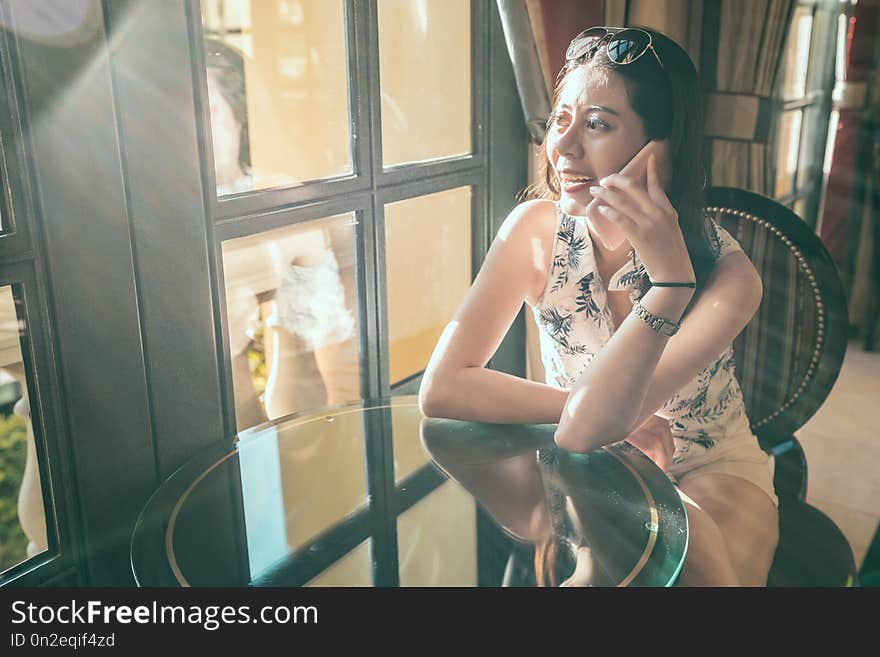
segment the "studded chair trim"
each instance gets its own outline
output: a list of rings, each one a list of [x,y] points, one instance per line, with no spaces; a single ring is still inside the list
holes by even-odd
[[[774,408],[749,409],[752,430],[770,444],[787,439],[810,418],[825,400],[840,370],[846,345],[847,317],[844,293],[836,267],[818,237],[797,215],[772,199],[743,190],[716,187],[707,190],[705,213],[720,223],[737,224],[734,234],[751,258],[753,248],[768,260],[767,271],[761,271],[765,284],[765,302],[769,289],[773,294],[773,302],[781,298],[780,287],[799,298],[789,300],[792,308],[779,308],[779,317],[788,311],[792,318],[810,326],[785,326],[793,334],[780,337],[780,324],[773,324],[777,309],[764,306],[754,320],[768,325],[755,327],[747,340],[738,340],[733,347],[744,370],[737,371],[747,397],[767,391],[766,380],[754,391],[748,388],[748,381],[758,381],[757,359],[781,347],[788,350],[772,368],[763,365],[769,376],[778,375],[784,387],[777,390],[779,403],[773,402],[774,394],[757,406],[775,405]],[[794,266],[778,260],[775,250],[780,242]],[[775,287],[767,277],[788,273],[788,280],[776,281]],[[759,247],[742,238],[746,232]],[[750,342],[749,349],[742,349],[742,342]],[[766,242],[758,231],[771,237]],[[786,370],[780,362],[790,366],[790,370]]]

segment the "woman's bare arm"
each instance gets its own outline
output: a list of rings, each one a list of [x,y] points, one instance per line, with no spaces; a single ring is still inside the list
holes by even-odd
[[[760,303],[762,292],[760,277],[745,253],[737,252],[721,258],[701,294],[674,337],[667,338],[653,331],[636,316],[628,316],[574,386],[556,432],[556,442],[567,450],[585,452],[624,439],[655,413],[669,399],[723,352],[751,319]],[[642,301],[653,314],[674,316],[682,311],[690,298],[676,290],[652,288]]]
[[[547,253],[543,238],[555,225],[555,205],[546,201],[531,201],[517,206],[503,223],[472,286],[459,309],[442,334],[425,371],[419,394],[420,409],[427,416],[500,423],[557,423],[569,391],[485,368],[501,342],[526,299],[544,284],[552,253]]]

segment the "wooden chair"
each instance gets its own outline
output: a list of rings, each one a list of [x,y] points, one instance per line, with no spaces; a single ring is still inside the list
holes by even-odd
[[[769,586],[844,586],[856,583],[857,575],[852,550],[841,531],[824,513],[806,503],[807,465],[804,453],[794,433],[808,421],[826,399],[840,371],[847,346],[848,320],[844,290],[838,270],[820,239],[794,212],[768,197],[734,188],[714,187],[706,191],[706,213],[739,241],[761,275],[764,291],[761,306],[752,321],[734,342],[736,367],[752,429],[764,450],[775,456],[775,487],[780,503],[780,540],[768,582]]]

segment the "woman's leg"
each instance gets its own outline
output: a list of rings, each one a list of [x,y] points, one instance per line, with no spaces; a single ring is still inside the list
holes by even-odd
[[[732,566],[740,585],[756,587],[765,586],[778,542],[778,510],[764,491],[756,485],[741,477],[717,473],[700,473],[680,481],[679,488],[698,505],[711,519],[722,537]]]
[[[709,586],[739,586],[740,582],[734,569],[722,532],[711,516],[685,491],[683,486],[679,486],[678,491],[684,503],[688,519],[688,545],[684,563],[675,585],[684,587]]]

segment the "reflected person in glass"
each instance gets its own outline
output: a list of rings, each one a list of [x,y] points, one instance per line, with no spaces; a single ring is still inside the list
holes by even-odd
[[[224,270],[227,292],[227,311],[238,431],[307,408],[340,403],[359,398],[359,356],[356,323],[350,308],[355,304],[353,251],[347,244],[354,241],[351,226],[323,223],[278,230],[239,249],[233,240],[224,245]],[[215,39],[206,39],[206,64],[215,169],[218,195],[251,190],[253,185],[249,139],[244,57],[236,48]],[[256,385],[251,370],[262,370],[261,385]],[[342,263],[337,261],[336,252],[347,254]]]
[[[571,44],[557,80],[546,138],[543,181],[505,219],[465,300],[441,336],[428,365],[420,388],[420,407],[426,415],[498,423],[554,423],[556,444],[573,452],[588,452],[625,439],[649,455],[677,486],[688,511],[690,545],[678,583],[685,585],[765,585],[778,540],[778,503],[773,486],[773,464],[752,433],[735,371],[732,343],[756,312],[762,297],[761,277],[736,240],[702,211],[705,174],[702,158],[702,93],[697,71],[683,47],[654,29],[598,27],[583,31]],[[525,301],[529,305],[538,328],[546,383],[531,381],[485,368]]]
[[[623,498],[604,487],[609,462],[617,462],[609,456],[592,463],[575,460],[574,455],[555,448],[548,426],[502,428],[497,425],[463,427],[454,421],[423,417],[420,427],[422,445],[437,467],[468,492],[514,541],[502,586],[618,586],[634,571],[644,578],[644,563],[637,565],[644,546],[644,532],[619,522],[622,513],[640,506],[638,499]],[[534,569],[528,564],[533,559]]]

